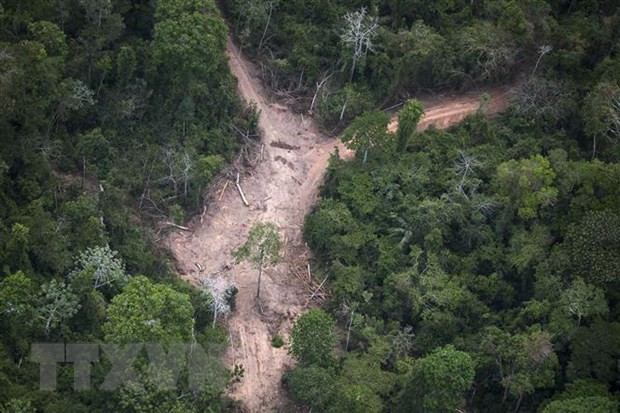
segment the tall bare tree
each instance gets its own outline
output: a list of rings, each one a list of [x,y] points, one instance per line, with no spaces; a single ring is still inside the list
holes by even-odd
[[[352,63],[350,77],[352,80],[356,66],[360,59],[366,56],[369,50],[374,53],[373,39],[377,36],[378,23],[376,18],[367,15],[366,7],[364,7],[354,12],[347,13],[344,18],[346,26],[341,36],[343,42],[352,49]]]

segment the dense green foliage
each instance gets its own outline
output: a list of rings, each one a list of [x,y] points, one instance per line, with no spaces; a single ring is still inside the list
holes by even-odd
[[[591,379],[601,384],[606,393],[594,405],[609,410],[618,389],[620,287],[617,270],[620,167],[614,162],[582,160],[575,149],[571,158],[563,148],[575,148],[566,134],[551,136],[511,112],[495,123],[478,114],[450,132],[431,130],[410,135],[405,153],[396,152],[396,145],[370,153],[366,165],[358,161],[346,162],[333,157],[319,208],[308,217],[304,234],[330,276],[333,313],[349,336],[343,360],[378,359],[364,374],[384,374],[391,378],[382,397],[383,409],[389,411],[403,405],[402,411],[450,411],[461,404],[475,410],[503,411],[517,407],[532,412],[547,398],[574,380]],[[450,391],[455,369],[440,366],[420,377],[421,363],[448,344],[469,355],[476,377],[462,387]],[[581,400],[585,397],[550,403],[547,411],[571,409],[596,400]],[[522,147],[522,140],[534,142],[529,136],[548,141],[545,150],[536,145]],[[425,390],[424,379],[437,383]],[[295,395],[303,391],[290,381]],[[448,391],[450,395],[433,396],[438,391]],[[435,397],[447,406],[432,404]],[[336,366],[336,376],[347,374]],[[411,375],[418,381],[406,385]]]
[[[191,338],[193,309],[188,295],[176,291],[165,285],[153,284],[144,276],[133,277],[122,293],[113,298],[107,310],[107,320],[102,327],[106,342],[124,344],[132,341],[157,342],[166,344],[190,342]]]
[[[307,98],[298,101],[303,109],[308,109],[319,84],[320,90],[312,107],[327,124],[346,124],[356,116],[384,102],[439,88],[455,88],[511,82],[518,73],[541,74],[544,68],[552,66],[568,75],[560,81],[554,78],[530,86],[530,91],[536,90],[543,99],[533,108],[546,110],[550,117],[557,113],[557,107],[572,103],[563,98],[571,95],[573,83],[591,76],[590,69],[604,61],[597,74],[612,75],[619,70],[617,61],[608,59],[617,46],[618,24],[613,17],[618,5],[614,0],[571,1],[557,0],[492,0],[478,1],[460,0],[232,0],[224,3],[230,22],[242,45],[256,54],[261,63],[263,78],[272,88]],[[615,120],[603,106],[617,86],[611,78],[603,77],[599,86],[592,91],[588,132],[591,138],[604,143]]]
[[[333,360],[331,352],[335,343],[333,328],[334,322],[332,318],[321,310],[312,310],[299,318],[295,324],[292,331],[291,336],[292,341],[290,350],[293,356],[299,361],[300,365],[316,365],[324,367],[329,366]]]
[[[358,153],[350,163],[333,155],[319,205],[307,219],[304,234],[320,265],[315,275],[328,275],[331,298],[324,311],[314,310],[300,318],[292,331],[290,351],[299,363],[285,378],[294,400],[319,412],[417,412],[472,411],[617,412],[620,383],[620,21],[617,0],[512,0],[233,0],[221,2],[241,46],[255,55],[267,85],[315,113],[324,125],[344,127],[343,142]],[[172,370],[149,365],[148,349],[136,355],[136,373],[142,385],[127,383],[115,391],[100,391],[113,356],[92,365],[92,391],[73,391],[73,366],[59,363],[57,392],[39,391],[39,365],[28,358],[32,342],[130,342],[148,340],[168,345],[187,340],[213,353],[225,339],[217,328],[213,297],[170,278],[166,255],[157,249],[148,223],[157,220],[180,222],[200,205],[204,189],[239,146],[233,127],[255,133],[257,112],[240,106],[225,59],[226,27],[212,0],[1,0],[0,13],[0,411],[202,412],[224,410],[221,392],[230,375],[214,362],[201,392],[184,384],[166,390],[153,380],[174,375]],[[480,112],[452,130],[415,132],[423,110],[417,101],[407,100],[399,113],[400,127],[396,135],[385,131],[389,117],[376,109],[428,91],[508,83],[517,85],[511,109],[503,116],[490,122]],[[260,269],[278,260],[280,245],[272,226],[257,226],[236,256]]]
[[[228,31],[212,0],[95,0],[29,1],[8,0],[0,2],[0,244],[0,411],[200,411],[219,409],[221,386],[210,387],[200,394],[185,388],[163,393],[153,387],[137,393],[126,386],[114,392],[95,392],[107,372],[104,361],[93,367],[93,390],[81,393],[72,391],[72,365],[59,365],[59,389],[55,392],[38,392],[38,364],[29,361],[31,342],[129,342],[133,341],[198,342],[208,350],[224,340],[208,325],[210,297],[170,278],[168,259],[155,245],[155,237],[147,224],[155,220],[182,220],[184,212],[198,209],[204,188],[239,146],[232,125],[248,129],[248,119],[236,97],[234,80],[228,70],[225,49]],[[219,368],[215,369],[225,382],[229,374]],[[130,277],[141,273],[150,277]],[[137,362],[144,367],[144,357]]]
[[[381,401],[376,411],[439,412],[456,411],[617,411],[619,393],[620,258],[620,92],[620,15],[614,2],[497,1],[479,2],[380,1],[376,2],[324,2],[311,13],[328,14],[332,20],[303,15],[312,22],[303,26],[288,6],[279,5],[272,24],[274,51],[296,46],[296,42],[275,43],[282,33],[296,26],[309,41],[314,41],[312,25],[328,25],[331,36],[319,37],[329,52],[340,45],[338,34],[345,8],[367,6],[381,24],[374,51],[357,70],[351,85],[344,70],[339,80],[344,88],[366,88],[379,98],[428,86],[463,85],[466,78],[475,81],[507,81],[514,70],[525,71],[508,112],[498,119],[487,120],[481,111],[450,131],[415,131],[420,109],[414,100],[404,105],[398,116],[403,123],[395,136],[380,130],[378,116],[364,108],[343,134],[343,142],[357,150],[356,160],[344,161],[333,155],[320,203],[306,221],[305,236],[329,281],[332,296],[328,307],[340,331],[339,356],[329,365],[303,363],[286,376],[293,397],[317,411],[348,411],[336,407],[334,388],[343,394],[363,386],[365,400]],[[316,62],[315,82],[335,61],[310,59],[314,49],[304,48],[305,62]],[[399,59],[393,46],[386,42],[391,38],[412,49]],[[391,64],[398,74],[378,75],[379,61]],[[425,63],[442,70],[424,71],[417,66]],[[350,363],[358,365],[359,373],[351,376]],[[287,66],[299,76],[302,65]],[[340,86],[334,79],[332,97]],[[381,79],[395,84],[378,86]]]
[[[456,350],[450,345],[445,347],[435,349],[427,356],[416,361],[412,368],[410,381],[404,391],[398,409],[403,412],[419,411],[433,412],[454,411],[461,403],[462,395],[472,384],[474,377],[474,371],[473,362],[467,353]]]

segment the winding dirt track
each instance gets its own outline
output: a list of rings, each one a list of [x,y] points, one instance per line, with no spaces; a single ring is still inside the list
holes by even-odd
[[[317,193],[331,153],[338,146],[342,156],[352,156],[338,140],[321,134],[313,119],[294,114],[282,106],[269,102],[253,67],[239,52],[235,45],[229,40],[227,50],[231,72],[237,77],[240,96],[245,100],[255,102],[260,112],[260,125],[264,146],[263,161],[240,181],[250,206],[244,207],[233,181],[227,187],[227,192],[209,208],[202,220],[195,219],[191,226],[192,232],[173,232],[166,242],[176,258],[179,273],[182,278],[197,284],[201,276],[216,276],[229,278],[238,288],[235,311],[227,320],[231,343],[224,358],[227,365],[242,364],[245,370],[244,378],[230,390],[229,395],[240,402],[248,412],[266,412],[281,408],[286,402],[281,383],[283,372],[293,363],[285,348],[276,349],[271,346],[272,334],[279,333],[287,339],[293,321],[314,304],[309,302],[307,291],[289,271],[308,253],[301,234],[304,217],[317,199]],[[253,223],[270,221],[276,224],[285,243],[284,262],[264,274],[261,291],[261,301],[265,315],[259,313],[255,297],[257,284],[257,272],[244,263],[235,265],[230,252],[243,243]],[[484,91],[490,95],[489,114],[501,111],[506,107],[510,91],[506,89],[480,91],[463,96],[445,96],[422,100],[427,112],[418,129],[424,129],[431,125],[441,128],[450,127],[478,109],[480,96]],[[283,142],[295,148],[286,150],[272,145],[277,142]],[[389,128],[394,131],[398,126],[393,122]]]

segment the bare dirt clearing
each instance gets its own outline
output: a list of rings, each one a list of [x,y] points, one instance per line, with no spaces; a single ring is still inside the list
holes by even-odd
[[[318,190],[331,153],[338,146],[342,156],[352,156],[337,139],[322,134],[312,118],[301,116],[288,111],[286,107],[269,101],[254,68],[239,52],[235,45],[229,40],[227,47],[230,69],[237,78],[239,92],[244,100],[255,102],[260,112],[260,126],[264,147],[263,161],[249,173],[242,177],[240,182],[250,207],[244,206],[233,182],[226,186],[227,191],[210,206],[202,219],[197,218],[190,224],[191,232],[173,232],[166,242],[177,260],[177,267],[181,277],[198,285],[200,277],[214,275],[229,278],[238,288],[235,311],[227,320],[231,341],[224,360],[229,365],[242,364],[245,370],[244,378],[230,390],[230,397],[240,401],[248,412],[263,412],[277,410],[286,402],[281,384],[282,374],[293,363],[285,348],[276,349],[271,346],[272,334],[279,333],[287,339],[293,321],[311,305],[307,285],[294,275],[301,268],[305,268],[308,252],[301,235],[304,217],[317,200]],[[261,315],[256,304],[257,272],[245,264],[235,265],[230,253],[246,240],[248,231],[254,223],[269,221],[276,224],[285,243],[283,263],[274,268],[267,269],[262,281],[261,300],[265,313]],[[439,128],[451,126],[477,110],[481,93],[486,92],[491,98],[487,113],[491,114],[503,110],[507,105],[509,90],[497,89],[460,96],[438,97],[425,100],[426,114],[419,125],[421,129],[434,125]],[[397,127],[394,122],[389,126],[393,131]]]

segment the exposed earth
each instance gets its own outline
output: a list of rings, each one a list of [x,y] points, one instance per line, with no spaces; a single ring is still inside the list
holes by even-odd
[[[238,401],[249,412],[278,411],[287,401],[281,383],[283,372],[294,363],[284,347],[278,349],[271,346],[272,335],[280,333],[286,342],[294,319],[316,304],[317,295],[310,301],[310,290],[319,284],[306,278],[309,252],[303,241],[301,232],[305,215],[316,202],[319,188],[331,154],[337,146],[342,157],[352,155],[335,136],[328,136],[320,131],[315,121],[309,116],[303,117],[268,99],[269,94],[263,89],[255,68],[240,53],[237,47],[229,39],[227,47],[230,69],[237,79],[240,96],[248,102],[255,102],[260,113],[259,129],[262,135],[262,160],[250,171],[241,175],[240,184],[250,207],[245,207],[233,181],[221,183],[221,187],[212,189],[215,193],[202,217],[196,217],[189,225],[190,231],[175,231],[169,237],[167,242],[177,262],[178,272],[182,278],[199,285],[201,277],[224,277],[237,286],[236,310],[226,319],[231,343],[223,359],[228,366],[243,365],[245,377],[229,391],[229,396]],[[249,230],[256,222],[274,222],[285,242],[283,263],[269,269],[262,275],[261,302],[264,312],[260,313],[256,301],[257,271],[245,263],[235,264],[230,252],[245,242]],[[480,96],[484,93],[490,95],[486,113],[490,115],[504,110],[508,104],[510,89],[485,89],[458,96],[437,96],[422,100],[426,113],[419,125],[420,130],[433,125],[438,128],[448,128],[480,108]],[[394,119],[389,129],[395,131],[398,125]]]

